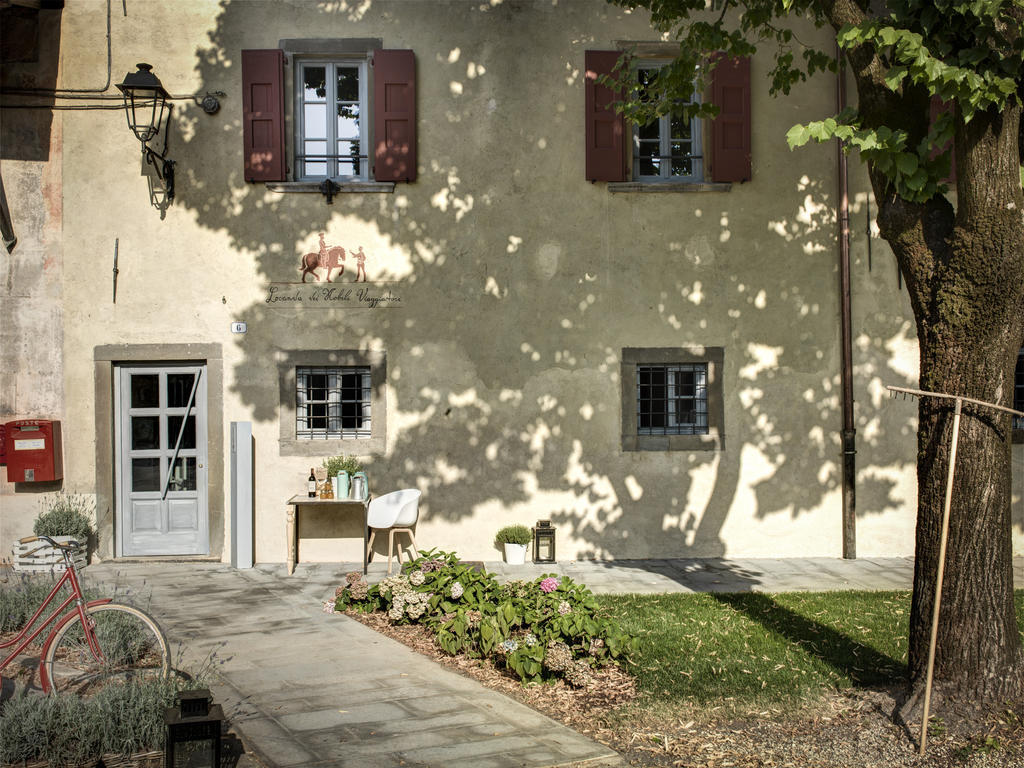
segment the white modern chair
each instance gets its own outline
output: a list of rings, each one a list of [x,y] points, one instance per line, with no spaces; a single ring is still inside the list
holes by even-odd
[[[371,559],[373,543],[376,531],[389,531],[387,575],[391,574],[392,559],[394,548],[395,533],[406,533],[410,539],[413,556],[418,557],[415,539],[412,529],[418,518],[418,508],[421,492],[416,489],[404,489],[373,498],[370,502],[367,515],[368,526],[370,530],[367,552],[367,560]],[[398,562],[402,563],[401,545],[397,552]]]

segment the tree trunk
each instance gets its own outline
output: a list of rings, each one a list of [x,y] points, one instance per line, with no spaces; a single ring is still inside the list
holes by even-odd
[[[920,347],[920,389],[963,396],[1008,407],[1012,404],[1014,362],[1024,337],[1024,206],[1018,172],[1016,144],[1020,108],[1011,107],[975,116],[966,126],[959,118],[956,139],[958,176],[956,222],[942,216],[943,206],[918,206],[919,237],[906,228],[908,205],[893,202],[884,216],[914,304]],[[991,702],[1024,693],[1024,658],[1014,612],[1012,578],[1010,420],[1007,414],[966,403],[961,418],[934,672],[937,693]],[[910,627],[909,660],[912,682],[919,687],[925,679],[952,432],[954,401],[924,397],[919,406],[918,457],[918,513],[914,588]]]

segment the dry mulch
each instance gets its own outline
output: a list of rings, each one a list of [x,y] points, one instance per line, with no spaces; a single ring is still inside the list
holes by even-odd
[[[597,670],[593,684],[578,690],[564,683],[526,685],[487,661],[448,655],[437,646],[428,630],[420,625],[393,625],[383,613],[365,614],[349,611],[346,615],[446,666],[512,698],[617,751],[628,766],[715,768],[1024,768],[1024,701],[995,712],[975,713],[955,723],[939,722],[929,736],[927,756],[917,755],[918,724],[911,730],[895,724],[892,715],[899,702],[897,690],[860,690],[830,693],[796,711],[773,710],[738,714],[724,701],[723,706],[707,708],[677,707],[667,714],[664,706],[651,706],[639,699],[635,680],[618,666]],[[563,768],[586,768],[583,763]]]

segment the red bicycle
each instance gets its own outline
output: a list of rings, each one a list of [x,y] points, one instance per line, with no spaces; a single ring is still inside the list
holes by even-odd
[[[44,692],[72,692],[88,695],[107,683],[166,677],[170,669],[170,657],[166,637],[154,619],[145,612],[132,606],[112,602],[111,598],[85,601],[72,555],[79,545],[72,541],[65,545],[45,536],[33,536],[19,540],[23,543],[44,542],[29,555],[49,546],[62,553],[67,568],[32,617],[14,638],[0,644],[0,649],[14,647],[10,654],[0,662],[0,672],[21,653],[48,627],[53,626],[43,645],[39,665],[40,684]],[[33,629],[46,608],[57,601],[57,595],[66,584],[71,592],[48,617]],[[61,616],[73,604],[73,610]]]

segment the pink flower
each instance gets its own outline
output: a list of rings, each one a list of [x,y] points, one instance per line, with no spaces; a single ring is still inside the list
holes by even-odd
[[[546,593],[550,593],[556,590],[559,585],[559,581],[551,576],[542,580],[539,585],[541,590]]]

